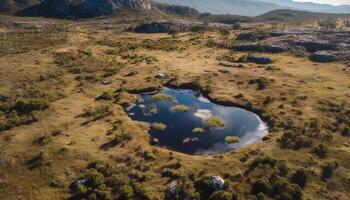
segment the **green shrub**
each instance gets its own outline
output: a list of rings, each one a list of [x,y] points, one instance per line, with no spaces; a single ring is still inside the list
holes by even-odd
[[[273,168],[274,168],[277,162],[277,160],[272,158],[268,156],[260,157],[261,156],[257,157],[252,163],[250,163],[249,167],[249,171],[251,171],[260,166],[260,165],[264,166],[265,165],[269,165]]]
[[[104,175],[96,170],[97,169],[92,168],[90,169],[88,169],[86,173],[87,185],[88,186],[92,188],[97,188],[103,185],[105,181],[104,176]]]
[[[257,196],[256,194],[257,200],[265,200],[265,196],[264,193],[260,193],[262,192],[258,193]]]
[[[132,182],[132,185],[136,199],[149,200],[155,199],[154,198],[154,194],[150,190],[139,183],[134,182],[133,184]]]
[[[302,169],[297,169],[299,170],[296,170],[292,176],[292,182],[299,185],[302,188],[304,188],[308,180],[308,174],[306,170]]]
[[[122,187],[119,190],[119,195],[118,200],[127,200],[134,199],[135,197],[134,191],[132,186],[128,185],[126,185]]]
[[[302,195],[301,188],[296,184],[291,184],[287,182],[285,178],[279,177],[277,176],[273,178],[270,178],[272,183],[272,192],[271,196],[272,196],[277,200],[301,200]]]
[[[325,158],[327,154],[328,150],[328,146],[326,146],[326,145],[322,143],[320,144],[313,149],[313,152],[320,158]]]
[[[192,181],[185,177],[181,177],[177,182],[176,193],[174,194],[172,194],[168,192],[165,199],[168,200],[185,200],[183,199],[200,200],[199,193],[196,192],[194,185]]]
[[[324,181],[325,180],[333,176],[334,171],[339,167],[339,163],[336,161],[332,161],[334,162],[330,162],[326,163],[323,167],[322,165],[322,170],[321,177]]]
[[[228,194],[224,191],[220,190],[222,191],[217,191],[210,195],[211,196],[207,199],[210,200],[231,200],[231,199]]]
[[[270,182],[266,177],[262,177],[262,178],[256,180],[252,187],[251,193],[256,195],[260,193],[267,194],[271,193],[272,189],[271,183]]]
[[[17,111],[18,113],[27,114],[33,111],[38,110],[42,110],[48,108],[49,105],[48,102],[42,99],[29,99],[31,100],[24,99],[20,99],[16,101],[14,107],[13,105],[13,109]]]
[[[200,195],[201,199],[205,199],[209,198],[211,194],[215,191],[213,187],[212,186],[212,178],[209,176],[204,176],[194,182],[194,187],[195,185],[196,190]]]

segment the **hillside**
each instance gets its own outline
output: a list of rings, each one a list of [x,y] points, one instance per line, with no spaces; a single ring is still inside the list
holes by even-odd
[[[17,11],[28,7],[39,3],[41,1],[37,0],[19,0],[21,1],[15,0],[1,0],[0,3],[0,12],[11,13],[15,12]]]
[[[258,16],[253,18],[256,20],[261,21],[318,21],[324,19],[350,18],[350,14],[335,14],[327,13],[311,12],[294,10],[286,9],[278,9]]]
[[[250,16],[256,16],[277,9],[288,9],[310,11],[316,12],[337,13],[350,13],[350,6],[334,6],[322,4],[311,3],[307,3],[295,2],[291,0],[218,0],[214,1],[208,0],[155,0],[164,3],[180,5],[184,5],[192,7],[202,12],[208,12],[218,14],[230,14]]]
[[[84,0],[74,0],[76,1],[68,0],[46,0],[40,3],[19,11],[17,14],[24,16],[40,16],[60,18],[75,17],[94,17],[103,15],[107,15],[121,10],[128,10],[126,9],[135,10],[151,10],[151,3],[147,0]]]

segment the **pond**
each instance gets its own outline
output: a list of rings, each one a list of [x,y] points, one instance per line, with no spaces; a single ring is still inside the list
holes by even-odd
[[[140,99],[138,99],[134,105],[125,109],[131,119],[150,123],[151,127],[149,131],[153,142],[160,146],[176,151],[182,152],[188,154],[196,154],[196,155],[225,153],[233,149],[237,148],[260,141],[268,132],[266,124],[256,114],[240,108],[223,106],[212,103],[199,92],[191,90],[166,88],[155,94],[142,94]]]

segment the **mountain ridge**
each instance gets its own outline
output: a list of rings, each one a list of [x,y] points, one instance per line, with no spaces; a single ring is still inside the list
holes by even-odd
[[[344,5],[338,6],[334,6],[326,4],[319,4],[308,2],[295,2],[291,0],[227,0],[218,0],[214,3],[210,0],[155,0],[155,1],[163,3],[179,5],[184,5],[192,7],[202,12],[207,12],[215,14],[231,14],[249,16],[256,16],[278,9],[286,9],[306,11],[314,12],[335,13],[350,13],[350,6]]]

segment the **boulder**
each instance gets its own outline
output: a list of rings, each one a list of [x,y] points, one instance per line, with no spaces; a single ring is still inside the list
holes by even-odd
[[[320,51],[316,52],[310,55],[310,60],[316,62],[333,62],[337,60],[337,56],[335,52],[329,51]]]
[[[190,30],[191,26],[189,23],[185,22],[180,22],[160,21],[150,21],[152,22],[148,22],[141,24],[134,28],[134,31],[138,33],[167,33],[171,31],[176,30],[181,32],[188,31]]]
[[[258,64],[270,64],[274,62],[272,58],[270,57],[263,56],[249,55],[247,58],[248,61],[251,62]]]
[[[297,46],[301,46],[303,47],[309,52],[313,52],[327,50],[338,50],[338,45],[334,43],[327,43],[327,41],[297,41],[293,43]]]
[[[225,183],[224,179],[222,177],[218,176],[211,176],[211,180],[212,180],[211,186],[215,191],[224,189]]]
[[[236,38],[236,40],[255,41],[257,41],[265,39],[269,37],[269,34],[265,32],[242,32],[244,33],[240,33]]]
[[[69,187],[71,191],[75,192],[76,191],[79,189],[80,185],[84,185],[87,181],[87,179],[78,179],[74,181],[73,181],[70,185]]]
[[[233,50],[238,51],[252,51],[261,52],[274,53],[278,53],[282,52],[286,50],[286,48],[282,46],[266,44],[243,44],[239,45],[236,45],[232,47]]]

